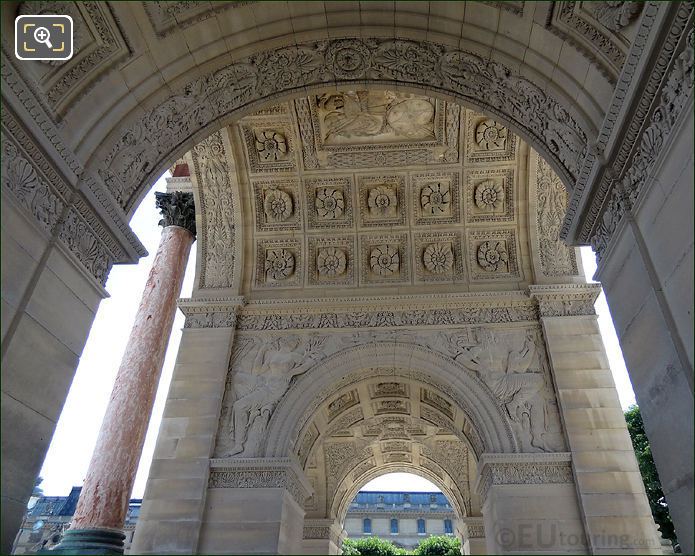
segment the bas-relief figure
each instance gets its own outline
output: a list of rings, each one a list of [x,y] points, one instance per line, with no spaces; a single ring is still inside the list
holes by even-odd
[[[400,140],[435,140],[434,125],[435,108],[428,98],[413,95],[388,91],[350,91],[348,92],[324,94],[317,99],[321,132],[324,144],[328,144],[388,142]]]
[[[552,391],[546,382],[546,378],[537,349],[534,332],[527,330],[521,348],[517,349],[509,346],[513,341],[506,341],[496,334],[484,328],[478,331],[479,343],[470,347],[465,347],[462,342],[452,341],[459,351],[453,358],[458,362],[479,374],[501,404],[520,438],[523,451],[554,451],[563,450],[564,444],[560,431],[557,407]]]
[[[238,371],[234,377],[234,389],[237,395],[231,411],[231,421],[229,430],[233,441],[231,448],[224,456],[232,456],[244,452],[249,430],[264,430],[276,404],[288,388],[292,379],[305,372],[322,357],[320,351],[322,340],[312,340],[301,350],[301,339],[290,336],[267,342],[260,346],[249,371]],[[260,419],[260,424],[255,423]]]
[[[524,452],[561,451],[565,448],[554,392],[549,380],[542,341],[534,330],[518,331],[491,331],[483,327],[474,332],[466,328],[446,331],[385,330],[309,336],[292,335],[264,341],[256,337],[237,336],[238,347],[232,358],[231,380],[226,393],[234,402],[225,402],[222,415],[223,426],[218,439],[217,455],[221,457],[254,456],[277,403],[289,388],[294,378],[306,372],[321,360],[342,350],[374,342],[392,342],[413,343],[444,354],[480,376],[504,409]],[[260,344],[252,359],[253,347]],[[471,336],[475,336],[478,341],[474,343]]]

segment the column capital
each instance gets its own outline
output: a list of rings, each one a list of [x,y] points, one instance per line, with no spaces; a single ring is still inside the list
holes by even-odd
[[[462,518],[461,517],[462,527],[462,532],[465,539],[476,538],[485,538],[484,518],[481,516],[471,516]]]
[[[286,490],[302,509],[306,499],[313,491],[311,485],[296,461],[291,458],[223,458],[211,460],[211,465],[208,483],[208,488],[229,488],[233,489],[248,488],[281,488]]]
[[[478,476],[475,487],[483,503],[486,499],[491,485],[572,483],[574,481],[571,465],[571,454],[567,452],[554,452],[550,453],[483,453],[479,461]]]
[[[540,317],[595,315],[594,304],[601,290],[601,283],[586,283],[584,284],[542,285],[532,285],[528,287],[529,296],[537,301]]]
[[[179,191],[175,191],[169,193],[155,192],[156,206],[160,211],[163,218],[158,222],[162,227],[177,226],[187,229],[191,234],[196,235],[195,209],[193,194]]]
[[[246,303],[244,296],[237,296],[235,297],[213,298],[193,298],[179,299],[178,303],[179,309],[185,314],[185,328],[235,328],[238,314],[241,309]]]

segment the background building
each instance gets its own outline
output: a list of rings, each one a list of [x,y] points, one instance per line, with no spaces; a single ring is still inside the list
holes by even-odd
[[[74,486],[68,496],[40,496],[31,499],[29,508],[22,522],[13,547],[12,554],[33,554],[40,550],[53,548],[59,541],[64,530],[68,528],[76,508],[82,487]],[[130,499],[124,531],[126,537],[124,542],[126,554],[129,551],[141,505],[142,499]]]
[[[344,525],[348,538],[357,539],[374,536],[390,540],[396,545],[410,550],[414,548],[425,538],[432,535],[453,535],[454,511],[445,496],[440,492],[359,492],[348,509]]]

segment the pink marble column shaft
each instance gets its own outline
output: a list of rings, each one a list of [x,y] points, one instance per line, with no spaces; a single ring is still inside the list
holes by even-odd
[[[171,225],[164,228],[158,248],[119,370],[73,520],[71,529],[105,528],[121,529],[124,525],[130,497],[150,418],[177,307],[176,302],[180,292],[194,235],[185,228]]]

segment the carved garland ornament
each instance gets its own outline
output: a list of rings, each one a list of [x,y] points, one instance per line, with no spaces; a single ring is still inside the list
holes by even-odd
[[[586,153],[587,133],[568,111],[539,87],[498,62],[434,43],[387,39],[338,39],[303,44],[260,53],[187,83],[168,98],[138,118],[115,142],[104,158],[104,167],[98,172],[122,207],[129,210],[137,197],[136,191],[151,179],[164,160],[172,155],[189,138],[204,127],[252,102],[290,90],[334,80],[365,79],[419,84],[463,98],[473,98],[491,112],[506,117],[526,131],[528,139],[537,142],[545,154],[554,157],[566,182],[573,183]],[[158,138],[154,145],[148,138]]]

